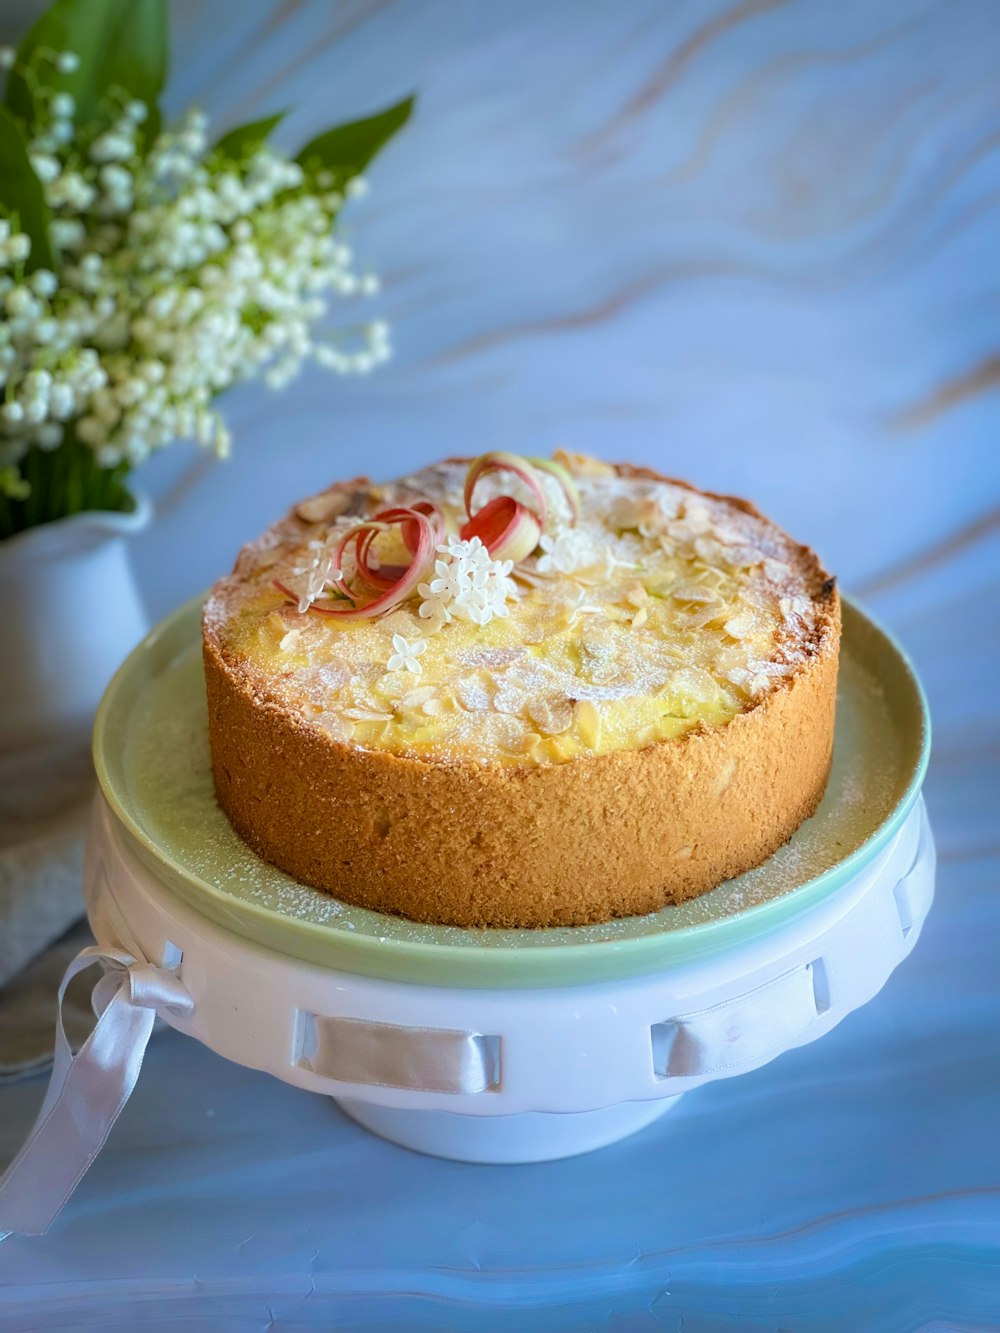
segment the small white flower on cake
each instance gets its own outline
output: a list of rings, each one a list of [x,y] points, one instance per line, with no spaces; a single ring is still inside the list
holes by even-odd
[[[401,634],[392,634],[392,645],[395,651],[389,658],[387,665],[389,671],[404,669],[418,675],[422,674],[422,665],[418,659],[426,650],[427,645],[426,640],[421,639],[411,643]]]
[[[419,613],[422,618],[431,620],[436,629],[456,617],[484,626],[495,617],[502,618],[509,615],[507,599],[516,594],[516,587],[509,575],[513,567],[512,560],[498,561],[491,558],[487,549],[477,536],[465,541],[452,535],[446,543],[436,548],[442,557],[434,563],[437,577],[428,584],[419,584],[418,591],[422,599]]]
[[[591,567],[600,562],[604,554],[582,530],[574,528],[564,528],[553,535],[545,534],[541,536],[539,544],[543,553],[537,560],[537,571],[544,574],[557,572],[567,574]]]
[[[296,582],[292,589],[300,595],[297,608],[300,613],[306,613],[314,601],[321,596],[326,586],[340,577],[340,572],[333,568],[334,533],[326,539],[310,541],[302,558],[291,570]]]

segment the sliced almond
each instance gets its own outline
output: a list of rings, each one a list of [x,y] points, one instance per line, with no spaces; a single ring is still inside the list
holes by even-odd
[[[295,514],[306,523],[315,523],[328,522],[344,513],[351,501],[352,492],[339,488],[334,488],[308,498],[296,505]]]
[[[575,719],[582,742],[590,748],[596,748],[600,742],[601,730],[601,720],[599,712],[593,701],[589,700],[578,700],[575,705]]]
[[[550,736],[563,734],[574,724],[574,707],[570,699],[539,699],[531,702],[526,709],[527,715],[543,735]]]
[[[749,638],[753,635],[755,628],[754,618],[750,614],[743,613],[729,619],[724,626],[725,632],[735,639],[742,640]]]
[[[615,636],[609,625],[600,621],[588,623],[581,637],[580,645],[584,656],[592,662],[599,662],[607,660],[613,655],[615,647]]]
[[[726,614],[726,609],[720,605],[706,607],[689,615],[678,622],[681,628],[691,631],[699,631]]]
[[[341,741],[347,741],[352,738],[354,730],[353,725],[339,714],[327,711],[321,713],[314,718],[315,724],[323,729],[331,738]]]
[[[436,687],[432,685],[427,685],[408,692],[399,700],[398,707],[405,710],[417,708],[423,705],[435,697],[437,693]]]
[[[538,763],[544,762],[546,753],[542,736],[531,731],[525,738],[521,753],[532,761]]]
[[[562,449],[557,449],[553,455],[554,460],[564,466],[571,474],[579,476],[593,476],[606,477],[616,475],[614,467],[588,455],[568,452]]]
[[[713,589],[700,584],[685,583],[671,590],[671,596],[679,601],[709,605],[717,603],[721,600],[718,593]]]

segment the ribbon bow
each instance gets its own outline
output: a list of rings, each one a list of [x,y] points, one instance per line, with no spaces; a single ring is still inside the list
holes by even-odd
[[[135,1086],[156,1016],[161,1007],[184,1015],[193,1011],[193,1000],[174,973],[118,948],[95,945],[84,949],[68,966],[59,990],[53,1066],[49,1086],[35,1125],[20,1151],[0,1180],[0,1241],[10,1234],[44,1235],[103,1146],[112,1127]],[[97,961],[105,965],[105,974],[94,988],[92,1003],[98,1022],[74,1058],[66,1036],[62,1016],[63,999],[71,979]]]

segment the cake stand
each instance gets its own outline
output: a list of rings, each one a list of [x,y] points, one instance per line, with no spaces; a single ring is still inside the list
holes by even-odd
[[[933,894],[935,851],[920,792],[929,749],[929,720],[919,682],[898,647],[856,607],[846,603],[834,770],[819,812],[765,865],[686,905],[602,926],[524,931],[480,931],[421,925],[352,907],[300,885],[256,858],[234,834],[213,800],[199,655],[198,603],[191,603],[165,622],[132,654],[108,690],[96,724],[95,755],[102,790],[93,814],[85,871],[88,914],[98,942],[174,970],[194,1002],[189,1014],[163,1012],[170,1025],[234,1061],[335,1099],[342,1110],[374,1133],[421,1152],[476,1162],[530,1162],[573,1155],[611,1143],[647,1125],[705,1082],[746,1072],[821,1036],[878,992],[917,940]]]

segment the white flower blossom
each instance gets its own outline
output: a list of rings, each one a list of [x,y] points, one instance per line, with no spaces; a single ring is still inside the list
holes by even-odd
[[[305,556],[290,570],[294,581],[289,584],[299,597],[297,608],[303,614],[322,595],[327,585],[341,579],[341,572],[334,568],[333,562],[336,539],[335,531],[331,531],[325,540],[313,539],[307,545]]]
[[[516,595],[516,586],[509,576],[514,562],[493,560],[479,537],[466,540],[451,536],[447,542],[436,549],[443,558],[435,562],[436,579],[418,586],[421,603],[418,614],[438,627],[454,618],[468,620],[479,625],[488,624],[494,617],[501,618],[509,615],[507,599]]]
[[[539,544],[543,554],[538,557],[536,566],[539,573],[556,573],[570,574],[600,564],[604,554],[582,530],[575,528],[556,529],[554,535],[544,534],[540,537]]]
[[[377,291],[377,278],[355,273],[350,249],[331,233],[343,200],[294,162],[264,145],[237,164],[208,151],[207,119],[195,110],[138,150],[138,128],[149,114],[140,100],[113,107],[79,137],[71,119],[76,109],[71,94],[58,92],[38,108],[38,124],[27,148],[51,213],[50,235],[58,263],[28,274],[31,240],[6,218],[0,218],[0,463],[5,491],[17,483],[18,463],[33,445],[51,449],[69,425],[78,439],[96,450],[101,467],[136,462],[177,439],[192,438],[224,455],[230,437],[215,403],[220,392],[236,382],[259,377],[277,387],[288,383],[310,359],[340,374],[366,374],[390,356],[388,328],[378,321],[339,337],[316,331],[333,299]],[[73,72],[79,61],[70,51],[45,56],[62,72]],[[306,578],[306,591],[331,576],[320,561]]]
[[[418,659],[426,651],[427,641],[423,638],[410,643],[402,634],[392,634],[392,645],[395,651],[388,659],[387,668],[390,672],[405,669],[418,676],[422,674],[423,667]]]

